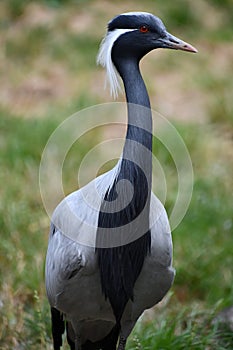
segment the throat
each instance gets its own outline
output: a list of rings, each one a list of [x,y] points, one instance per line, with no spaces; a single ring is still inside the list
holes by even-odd
[[[146,108],[151,109],[150,102],[147,90],[143,79],[140,72],[139,63],[136,61],[130,60],[128,61],[124,61],[124,64],[122,64],[122,68],[119,69],[119,72],[122,78],[124,85],[127,103],[130,104],[134,104],[142,106]],[[128,116],[129,116],[130,119],[130,113]]]
[[[139,167],[140,167],[144,174],[148,184],[148,190],[151,191],[152,155],[152,116],[149,98],[146,87],[141,75],[138,64],[135,62],[131,62],[130,64],[123,66],[128,68],[122,72],[122,78],[124,83],[127,101],[128,121],[126,136],[126,139],[123,151],[123,159],[127,159],[130,160]]]

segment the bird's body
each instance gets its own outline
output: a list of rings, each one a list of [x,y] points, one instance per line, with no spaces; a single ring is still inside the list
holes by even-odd
[[[83,344],[88,340],[95,342],[100,340],[109,334],[116,323],[115,317],[110,303],[105,297],[102,292],[98,262],[94,247],[79,244],[55,229],[52,223],[51,229],[49,246],[47,256],[47,275],[51,276],[47,282],[47,291],[50,304],[57,309],[62,311],[67,320],[71,321],[78,333],[81,328],[81,343]],[[154,227],[151,227],[151,251],[145,260],[140,275],[135,284],[134,289],[134,299],[128,301],[125,311],[121,320],[121,329],[125,338],[127,338],[138,318],[142,314],[144,310],[151,307],[161,300],[171,286],[174,275],[174,271],[171,265],[172,249],[172,243],[169,225],[166,213],[162,205],[156,197],[152,194],[151,207],[151,221],[155,223]],[[64,206],[69,200],[72,207],[79,202],[80,196],[79,191],[73,193],[65,199]],[[64,211],[62,202],[54,214],[61,216]],[[158,218],[154,218],[157,212],[160,213]],[[57,222],[56,217],[53,221]]]
[[[67,336],[71,349],[80,350],[100,349],[105,350],[124,350],[126,341],[136,322],[144,310],[151,307],[160,301],[171,287],[174,277],[174,271],[172,267],[172,239],[167,214],[162,204],[151,191],[152,167],[152,118],[148,94],[139,69],[139,61],[147,53],[156,47],[166,47],[196,52],[194,48],[167,33],[163,24],[157,17],[146,13],[128,13],[116,17],[109,23],[107,36],[102,44],[99,55],[99,62],[107,68],[113,93],[118,89],[116,70],[121,77],[124,84],[128,106],[128,124],[126,139],[121,158],[113,169],[92,181],[84,187],[65,198],[58,206],[53,214],[46,262],[46,285],[48,297],[52,309],[52,326],[55,350],[59,350],[62,343],[62,334],[64,330],[64,320],[67,320]]]

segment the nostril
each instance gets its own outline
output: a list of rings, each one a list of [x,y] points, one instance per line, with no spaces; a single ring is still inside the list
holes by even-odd
[[[177,41],[172,38],[171,37],[169,41],[176,44],[179,44],[179,41]]]

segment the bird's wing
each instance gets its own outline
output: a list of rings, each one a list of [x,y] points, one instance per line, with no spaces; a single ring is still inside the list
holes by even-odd
[[[56,300],[59,293],[62,293],[69,283],[70,280],[78,274],[82,269],[82,274],[89,275],[97,268],[95,251],[96,235],[98,224],[99,211],[101,204],[106,192],[113,181],[118,171],[119,161],[117,165],[110,171],[98,177],[85,186],[81,189],[72,193],[68,196],[58,205],[53,214],[46,260],[46,287],[49,300],[52,306],[56,306]]]
[[[96,178],[81,189],[72,193],[68,196],[58,205],[53,214],[52,218],[52,222],[58,230],[68,237],[82,245],[95,247],[96,241],[96,234],[98,226],[99,211],[107,191],[111,188],[113,182],[119,170],[121,159],[113,169]]]
[[[84,253],[81,246],[67,237],[62,233],[55,228],[53,224],[51,224],[51,229],[47,253],[46,262],[46,285],[48,297],[50,302],[51,306],[56,306],[56,298],[59,294],[63,292],[64,286],[69,280],[73,277],[83,268],[85,268],[86,263]]]
[[[158,262],[162,267],[167,267],[171,265],[172,261],[172,240],[171,231],[166,211],[164,207],[157,197],[152,193],[151,199],[150,216],[151,240],[151,253],[154,260]]]

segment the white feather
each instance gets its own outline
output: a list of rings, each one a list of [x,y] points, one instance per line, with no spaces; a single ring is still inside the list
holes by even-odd
[[[150,16],[151,18],[152,14],[151,13],[145,12],[141,11],[143,12],[138,12],[134,11],[136,12],[130,12],[122,13],[121,16],[123,15],[124,16],[133,16],[131,15],[138,16]]]
[[[99,64],[106,68],[107,78],[108,83],[109,83],[111,94],[114,98],[117,98],[118,94],[121,90],[120,79],[119,75],[113,63],[111,56],[112,48],[116,40],[122,35],[126,33],[137,29],[115,29],[115,30],[108,32],[102,41],[100,47],[99,52],[97,58],[97,64]]]

